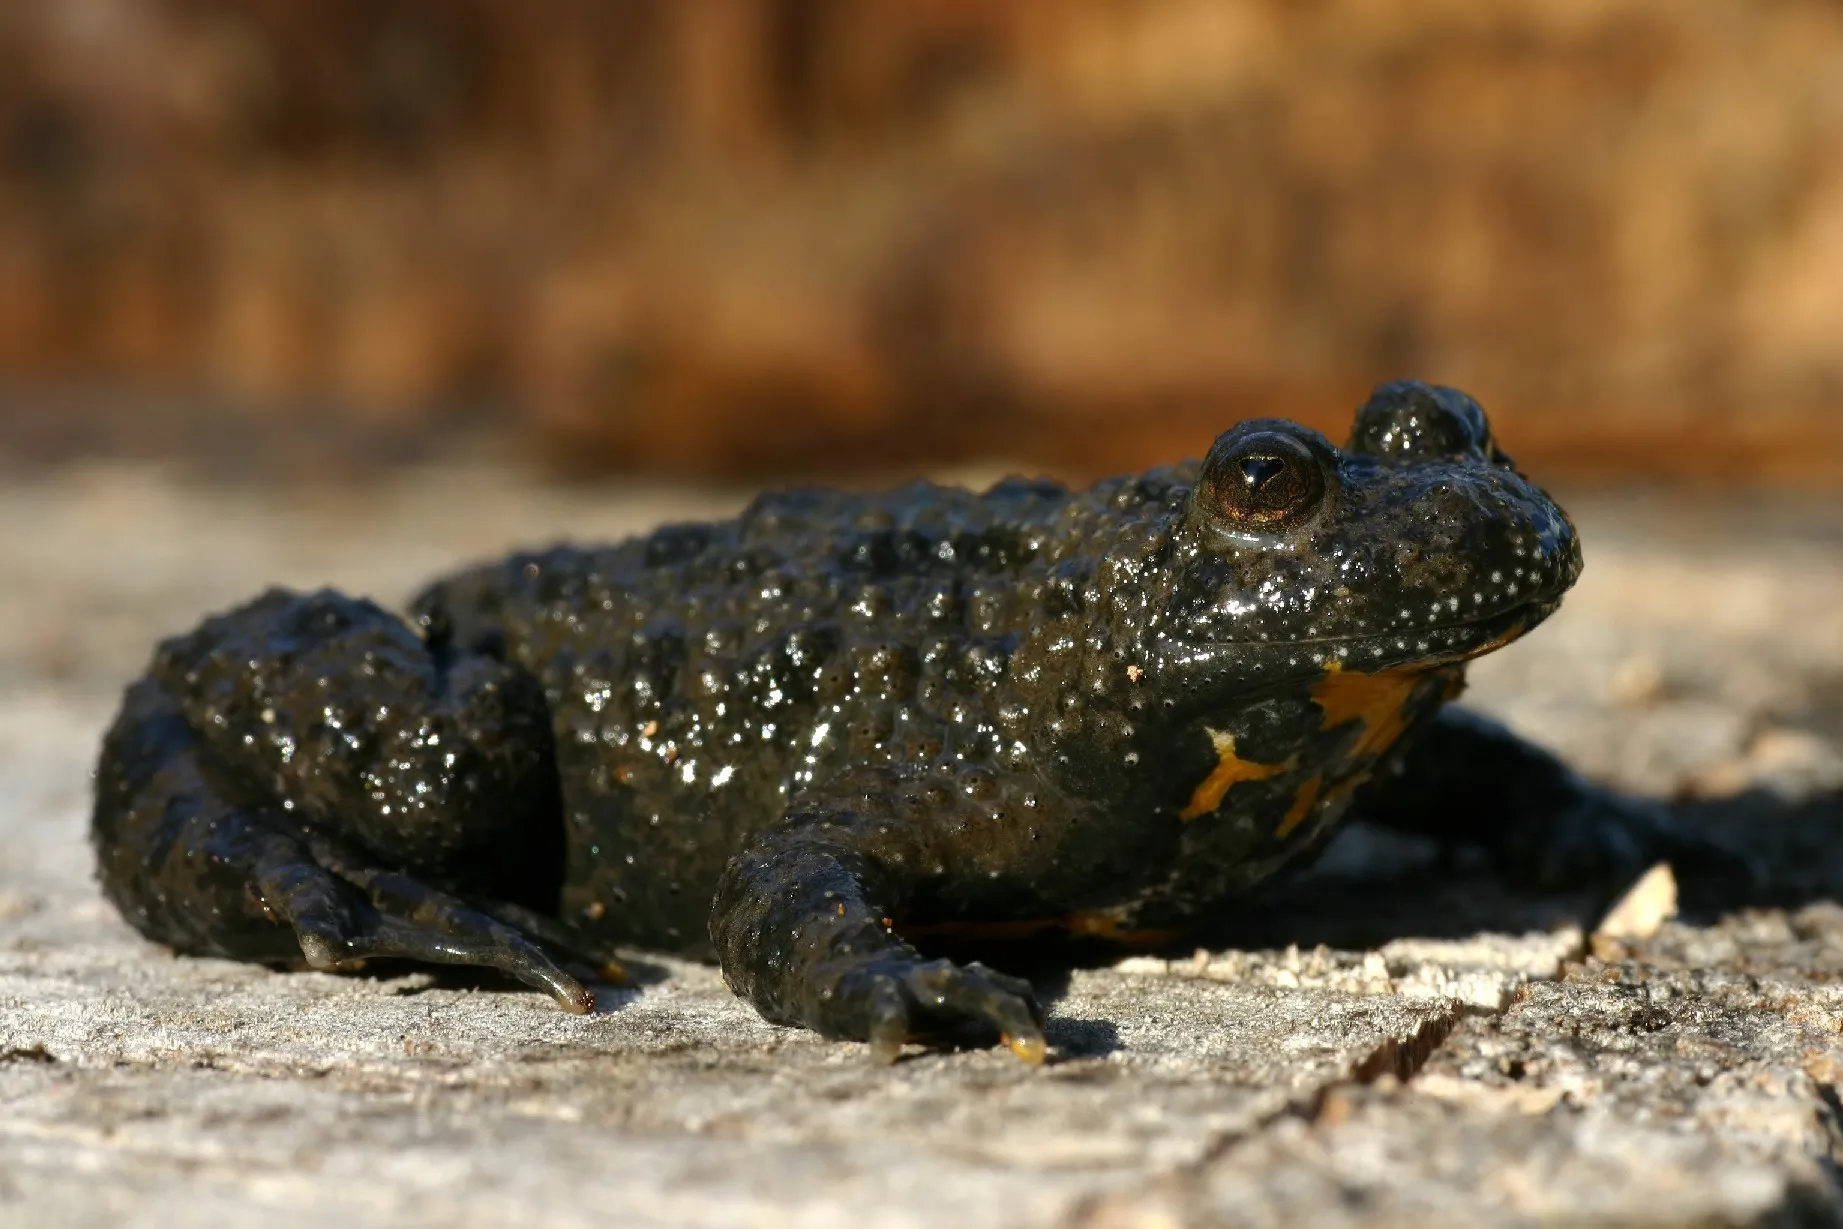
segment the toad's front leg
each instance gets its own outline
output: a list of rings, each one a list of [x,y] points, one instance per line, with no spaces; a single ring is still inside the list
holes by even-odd
[[[1620,889],[1653,863],[1667,860],[1698,896],[1727,901],[1748,900],[1760,885],[1760,870],[1748,857],[1682,828],[1661,804],[1611,791],[1589,781],[1546,750],[1525,741],[1497,723],[1461,708],[1443,710],[1423,737],[1391,772],[1368,785],[1356,800],[1355,814],[1374,823],[1433,837],[1444,843],[1483,846],[1507,879],[1534,888],[1578,887]]]
[[[809,1027],[825,1036],[868,1041],[877,1060],[893,1062],[905,1042],[973,1029],[994,1033],[1022,1060],[1040,1063],[1046,1056],[1042,1014],[1028,982],[973,964],[927,959],[891,930],[917,885],[947,864],[940,823],[909,804],[910,782],[886,776],[857,788],[835,788],[800,805],[728,863],[713,902],[710,931],[728,984],[772,1022]]]

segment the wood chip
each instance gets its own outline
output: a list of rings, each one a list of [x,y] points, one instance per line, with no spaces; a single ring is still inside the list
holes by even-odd
[[[1660,863],[1647,870],[1610,909],[1594,932],[1594,941],[1611,940],[1625,942],[1648,939],[1657,933],[1664,921],[1676,914],[1678,894],[1674,875],[1668,863]]]

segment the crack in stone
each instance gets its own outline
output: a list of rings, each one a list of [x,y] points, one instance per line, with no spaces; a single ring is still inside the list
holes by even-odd
[[[1163,1175],[1181,1207],[1187,1205],[1210,1169],[1284,1122],[1298,1121],[1310,1126],[1335,1125],[1350,1116],[1349,1090],[1389,1081],[1402,1085],[1410,1084],[1466,1019],[1498,1017],[1523,998],[1530,981],[1558,981],[1568,964],[1586,956],[1588,938],[1577,929],[1554,936],[1560,941],[1545,969],[1518,969],[1519,980],[1502,988],[1492,1004],[1448,998],[1443,1011],[1422,1020],[1409,1035],[1389,1035],[1337,1077],[1242,1129],[1223,1132],[1209,1141],[1195,1158]],[[1349,992],[1408,998],[1401,983],[1412,980],[1415,970],[1400,955],[1390,960],[1380,949],[1361,953],[1337,953],[1322,947],[1303,956],[1296,947],[1284,950],[1272,964],[1291,976],[1329,971],[1341,955],[1356,959],[1365,984],[1343,986]],[[1127,970],[1204,980],[1247,981],[1270,985],[1259,974],[1262,954],[1234,952],[1223,962],[1233,968],[1216,974],[1216,954],[1200,949],[1190,961],[1130,960],[1121,964]],[[1078,1200],[1061,1222],[1065,1229],[1112,1229],[1119,1206],[1115,1195],[1096,1193]],[[1457,960],[1444,968],[1449,974],[1465,966]]]
[[[1391,1077],[1404,1084],[1412,1080],[1457,1027],[1465,1013],[1464,1005],[1454,999],[1448,1011],[1423,1021],[1409,1037],[1388,1037],[1373,1051],[1355,1066],[1346,1080],[1326,1086],[1327,1091],[1345,1083],[1371,1084],[1385,1077]]]

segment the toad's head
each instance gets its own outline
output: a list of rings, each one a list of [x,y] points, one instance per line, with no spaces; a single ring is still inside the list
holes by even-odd
[[[1574,526],[1547,493],[1522,476],[1496,444],[1482,408],[1458,390],[1410,382],[1381,385],[1358,412],[1350,438],[1341,450],[1311,429],[1284,420],[1247,420],[1219,437],[1201,465],[1173,540],[1177,567],[1157,638],[1161,662],[1175,686],[1201,690],[1299,678],[1334,670],[1368,673],[1446,664],[1488,652],[1522,635],[1552,612],[1580,572],[1581,554]]]

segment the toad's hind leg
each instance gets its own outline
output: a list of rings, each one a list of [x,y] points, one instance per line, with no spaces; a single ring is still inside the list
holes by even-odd
[[[455,652],[438,632],[425,641],[381,608],[335,595],[272,593],[162,645],[146,677],[133,684],[102,749],[92,828],[104,890],[140,932],[183,952],[329,968],[375,956],[493,968],[550,993],[568,1010],[587,1011],[593,999],[566,965],[602,966],[605,958],[551,916],[561,872],[561,825],[546,708],[535,679],[490,657]]]

